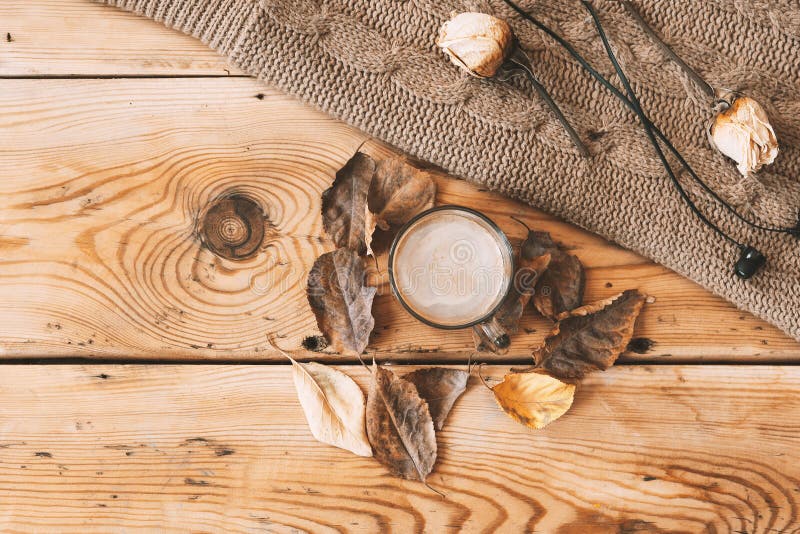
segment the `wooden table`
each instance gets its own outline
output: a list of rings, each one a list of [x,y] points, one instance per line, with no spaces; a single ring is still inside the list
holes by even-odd
[[[800,367],[800,345],[777,330],[666,269],[573,226],[455,178],[440,175],[438,202],[462,204],[486,211],[517,244],[525,234],[512,215],[568,244],[587,266],[587,302],[636,286],[656,298],[639,319],[634,347],[615,368],[585,380],[571,413],[542,431],[530,431],[505,416],[475,378],[439,437],[440,457],[429,482],[447,494],[445,500],[419,484],[392,478],[380,464],[316,442],[307,428],[283,357],[269,347],[268,335],[303,359],[334,362],[364,386],[367,374],[355,360],[316,349],[319,333],[304,296],[305,276],[315,257],[332,246],[321,233],[320,194],[362,142],[373,155],[386,156],[394,150],[242,74],[200,43],[144,19],[84,0],[4,0],[0,6],[0,356],[0,513],[1,531],[239,531],[598,532],[789,532],[799,529]],[[374,270],[376,329],[366,352],[402,371],[426,364],[463,365],[473,348],[469,332],[438,332],[411,319],[389,294],[386,272]],[[202,246],[196,233],[198,218],[216,199],[232,191],[245,192],[265,206],[270,221],[269,246],[252,260],[232,262],[218,257]],[[484,376],[501,377],[511,364],[525,363],[550,326],[528,312],[508,356],[481,356]]]

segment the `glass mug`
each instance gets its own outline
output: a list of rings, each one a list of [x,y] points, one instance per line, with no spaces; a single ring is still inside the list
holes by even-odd
[[[416,215],[399,231],[392,244],[389,255],[389,279],[394,295],[409,313],[422,322],[437,328],[451,330],[469,328],[478,329],[499,348],[506,348],[509,344],[508,334],[491,318],[502,304],[511,289],[514,271],[512,247],[502,230],[488,218],[475,210],[461,206],[447,205],[433,208]]]

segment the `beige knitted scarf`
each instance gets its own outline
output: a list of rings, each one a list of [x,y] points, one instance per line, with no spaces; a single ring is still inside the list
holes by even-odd
[[[702,210],[737,239],[767,254],[768,266],[748,282],[735,278],[731,268],[739,252],[693,217],[669,181],[635,117],[580,68],[559,46],[496,0],[104,0],[197,37],[244,70],[413,155],[571,221],[669,267],[800,339],[800,242],[787,235],[767,234],[747,227],[686,182]],[[694,167],[724,198],[758,221],[793,226],[800,203],[800,8],[796,0],[638,0],[639,11],[712,86],[739,90],[765,104],[782,148],[776,164],[746,180],[705,141],[704,124],[711,114],[710,101],[636,28],[618,1],[595,0],[621,62],[642,99],[643,107]],[[447,61],[434,42],[440,25],[453,11],[484,11],[508,20],[534,62],[535,70],[589,146],[592,158],[581,158],[556,121],[523,81],[513,85],[468,77]],[[578,0],[529,0],[521,4],[567,39],[608,78],[616,79],[592,24]]]

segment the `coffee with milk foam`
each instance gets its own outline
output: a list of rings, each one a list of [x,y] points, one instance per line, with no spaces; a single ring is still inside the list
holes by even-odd
[[[513,269],[511,255],[507,241],[500,231],[477,214],[456,208],[429,211],[413,223],[397,238],[390,267],[398,295],[408,308],[419,317],[438,326],[451,327],[465,326],[483,319],[499,306],[508,290]]]

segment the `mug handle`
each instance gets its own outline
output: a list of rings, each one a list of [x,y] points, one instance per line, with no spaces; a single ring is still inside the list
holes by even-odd
[[[472,327],[474,332],[479,338],[492,344],[495,349],[503,350],[508,348],[510,344],[510,338],[507,332],[499,323],[494,316],[492,318],[484,322],[476,324]]]

